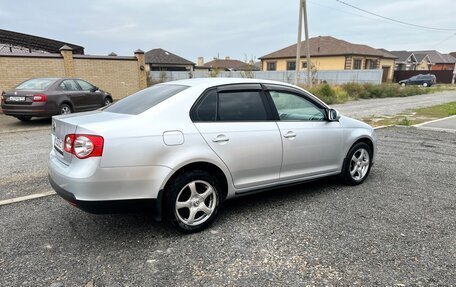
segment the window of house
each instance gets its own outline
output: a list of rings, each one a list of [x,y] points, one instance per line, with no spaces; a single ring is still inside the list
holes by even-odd
[[[353,68],[354,70],[358,70],[361,69],[362,59],[354,59]]]
[[[288,61],[287,64],[287,70],[296,70],[296,62],[294,61]]]
[[[305,69],[307,68],[307,62],[302,62],[302,68]]]
[[[270,71],[275,71],[276,69],[276,62],[267,62],[267,70]]]
[[[312,121],[320,121],[325,120],[325,112],[323,108],[318,107],[313,103],[307,99],[303,97],[290,93],[278,91],[270,91],[270,93],[278,113],[281,121],[297,121],[301,120]]]
[[[260,91],[232,91],[228,92],[223,92],[219,93],[219,107],[218,116],[220,121],[263,121],[268,119],[265,107],[261,97],[262,96]]]

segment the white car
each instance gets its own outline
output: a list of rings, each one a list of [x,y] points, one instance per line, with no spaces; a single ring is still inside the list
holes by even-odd
[[[49,177],[51,185],[62,197],[81,209],[93,212],[106,212],[117,206],[139,201],[148,204],[157,219],[166,218],[181,231],[194,232],[205,228],[213,221],[225,200],[260,190],[273,188],[328,176],[339,175],[349,184],[354,185],[362,183],[368,175],[376,154],[376,139],[374,130],[365,123],[343,116],[303,89],[285,83],[254,79],[211,78],[185,80],[159,84],[140,91],[101,110],[90,112],[52,117],[52,149],[49,160]]]

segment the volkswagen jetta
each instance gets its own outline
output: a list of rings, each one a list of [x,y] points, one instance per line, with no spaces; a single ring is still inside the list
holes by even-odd
[[[136,201],[147,202],[157,219],[166,218],[181,231],[190,232],[198,231],[208,226],[215,218],[225,200],[258,191],[334,175],[339,175],[347,184],[354,185],[362,183],[367,177],[376,155],[376,140],[374,130],[367,124],[341,115],[314,96],[299,87],[279,82],[252,79],[213,78],[209,79],[192,79],[159,84],[140,91],[98,111],[52,117],[52,148],[49,161],[49,177],[51,185],[62,197],[81,209],[92,212],[104,212],[114,206]]]

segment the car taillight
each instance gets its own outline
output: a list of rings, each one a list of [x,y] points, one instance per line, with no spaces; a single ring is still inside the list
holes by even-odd
[[[103,137],[99,136],[83,134],[69,134],[65,136],[64,145],[64,150],[69,153],[73,154],[77,157],[81,159],[92,157],[97,157],[102,156],[104,141]]]
[[[43,94],[34,94],[33,98],[33,102],[46,102],[47,98],[47,95]]]

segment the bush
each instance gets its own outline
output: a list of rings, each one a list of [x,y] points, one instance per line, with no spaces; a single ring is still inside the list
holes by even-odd
[[[373,84],[367,83],[363,84],[353,83],[348,83],[337,86],[331,86],[325,83],[313,87],[307,90],[328,104],[335,104],[344,103],[350,100],[393,97],[405,97],[429,93],[435,92],[436,90],[429,88],[425,88],[417,86],[408,86],[402,87],[397,84]]]

